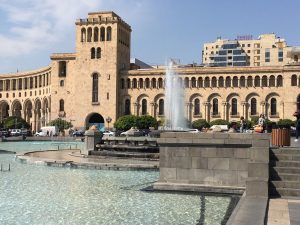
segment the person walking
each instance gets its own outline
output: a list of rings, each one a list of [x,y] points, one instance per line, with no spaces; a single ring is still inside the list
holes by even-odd
[[[264,132],[265,128],[265,119],[264,114],[260,114],[260,116],[258,120],[258,124],[261,128],[262,126],[262,134]]]
[[[297,142],[300,135],[300,114],[297,114],[296,117],[296,137],[295,142]]]
[[[244,117],[240,117],[240,133],[244,133],[246,129],[246,123]]]

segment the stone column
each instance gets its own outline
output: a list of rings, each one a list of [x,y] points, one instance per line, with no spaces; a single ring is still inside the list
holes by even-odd
[[[13,110],[8,110],[8,115],[9,117],[13,116]]]
[[[186,102],[186,117],[188,121],[191,121],[191,108],[190,105],[191,107],[191,102]]]
[[[242,106],[242,115],[240,116],[242,116],[246,119],[248,119],[248,115],[246,115],[246,110],[247,102],[245,101],[243,101],[241,102]]]
[[[226,120],[227,120],[227,115],[228,111],[227,113],[228,109],[227,111],[228,102],[222,102],[223,108],[223,119]],[[228,116],[229,118],[229,115]]]
[[[97,150],[96,145],[100,143],[102,138],[102,134],[99,132],[95,126],[91,126],[91,128],[85,132],[85,144],[83,150],[81,150],[81,154],[86,155],[90,155],[92,151],[96,151]]]
[[[134,102],[133,104],[134,108],[134,115],[138,115],[138,106],[139,106],[138,102]]]
[[[261,113],[259,114],[264,114],[266,118],[267,117],[269,116],[267,115],[266,114],[266,107],[265,109],[266,102],[265,101],[261,101],[260,105],[261,103]]]
[[[150,102],[151,108],[151,116],[155,117],[155,103],[154,102]]]
[[[205,108],[204,120],[205,119],[207,121],[209,121],[209,102],[204,102],[203,104]]]

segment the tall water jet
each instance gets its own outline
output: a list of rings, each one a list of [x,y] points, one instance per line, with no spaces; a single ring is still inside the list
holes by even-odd
[[[179,129],[183,129],[187,127],[186,122],[184,110],[184,91],[181,80],[179,77],[179,75],[175,72],[174,67],[175,65],[173,61],[171,60],[168,64],[166,71],[165,97],[165,120],[167,129],[177,130]]]

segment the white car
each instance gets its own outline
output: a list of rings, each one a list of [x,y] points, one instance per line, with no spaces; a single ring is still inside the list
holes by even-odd
[[[103,133],[103,137],[110,137],[115,136],[115,133],[111,131],[104,131]]]
[[[35,132],[35,136],[39,136],[43,137],[47,136],[47,134],[41,131],[36,133]]]

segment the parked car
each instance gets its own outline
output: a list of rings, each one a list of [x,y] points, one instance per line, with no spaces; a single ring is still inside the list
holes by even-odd
[[[110,137],[115,136],[115,133],[111,131],[106,130],[106,131],[103,132],[103,137]]]
[[[20,136],[21,134],[21,129],[11,129],[10,132],[11,136]]]
[[[120,136],[143,136],[143,132],[135,128],[132,128],[126,131],[121,133]]]
[[[10,132],[6,129],[0,129],[0,137],[9,137],[10,136]]]
[[[85,131],[81,130],[76,130],[78,131],[74,131],[72,134],[72,136],[76,137],[80,137],[84,136]]]

